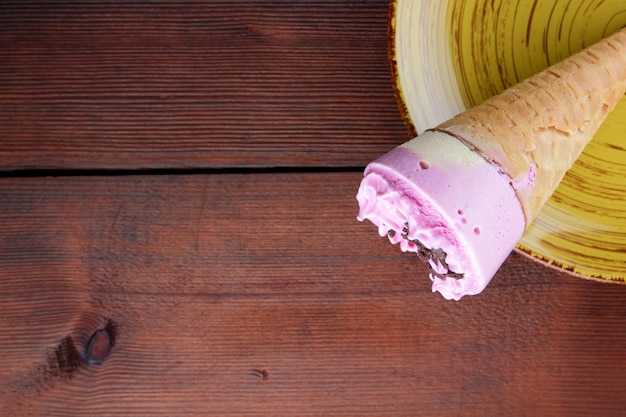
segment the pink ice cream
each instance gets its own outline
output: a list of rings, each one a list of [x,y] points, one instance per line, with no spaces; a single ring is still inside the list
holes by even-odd
[[[497,168],[457,139],[442,132],[425,132],[418,137],[398,147],[369,164],[366,169],[357,196],[360,207],[358,221],[368,219],[377,226],[380,236],[387,235],[392,243],[400,243],[401,251],[414,252],[429,263],[433,292],[438,291],[447,299],[458,300],[465,295],[476,295],[484,289],[515,246],[525,229],[525,218],[513,186],[532,186],[532,171],[526,184],[513,184]]]

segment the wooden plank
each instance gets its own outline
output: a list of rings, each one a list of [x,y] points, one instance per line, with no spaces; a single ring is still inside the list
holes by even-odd
[[[201,2],[69,2],[65,4],[22,0],[0,4],[0,169],[102,169],[306,166],[361,166],[408,138],[395,103],[388,69],[386,40],[387,0],[347,2],[327,1],[305,2],[281,1]]]
[[[431,292],[425,267],[378,236],[372,225],[357,223],[355,194],[359,173],[304,174],[27,178],[0,179],[0,416],[75,416],[98,415],[151,416],[239,415],[304,416],[526,415],[622,415],[626,405],[626,292],[624,287],[590,282],[557,273],[513,254],[484,294],[452,303]],[[101,366],[82,361],[92,333],[105,330],[115,343]]]

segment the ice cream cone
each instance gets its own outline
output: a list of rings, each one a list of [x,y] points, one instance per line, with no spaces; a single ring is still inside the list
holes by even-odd
[[[359,220],[369,219],[376,225],[381,236],[388,236],[392,243],[399,243],[403,251],[414,252],[429,263],[433,291],[440,291],[445,298],[457,300],[464,296],[481,292],[496,273],[526,229],[613,108],[626,92],[626,28],[615,34],[426,132],[382,156],[368,165],[357,196],[360,205]]]
[[[432,129],[449,134],[463,141],[500,168],[503,173],[509,177],[523,208],[527,226],[531,223],[572,165],[592,138],[608,114],[626,93],[626,27],[620,31],[540,73],[535,75]]]

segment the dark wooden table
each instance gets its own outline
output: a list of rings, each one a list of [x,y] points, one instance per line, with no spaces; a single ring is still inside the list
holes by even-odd
[[[452,303],[431,292],[425,267],[378,236],[373,225],[358,223],[355,195],[365,163],[407,139],[390,84],[386,48],[387,2],[381,1],[102,2],[1,2],[0,15],[0,416],[284,416],[623,416],[626,411],[626,287],[575,279],[513,253],[484,294]]]

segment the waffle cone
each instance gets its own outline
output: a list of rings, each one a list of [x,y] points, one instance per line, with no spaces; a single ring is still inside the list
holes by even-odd
[[[566,172],[574,163],[607,116],[626,92],[626,28],[531,77],[432,129],[450,134],[474,148],[509,177],[522,206],[527,226],[531,223],[546,201],[556,189]]]

